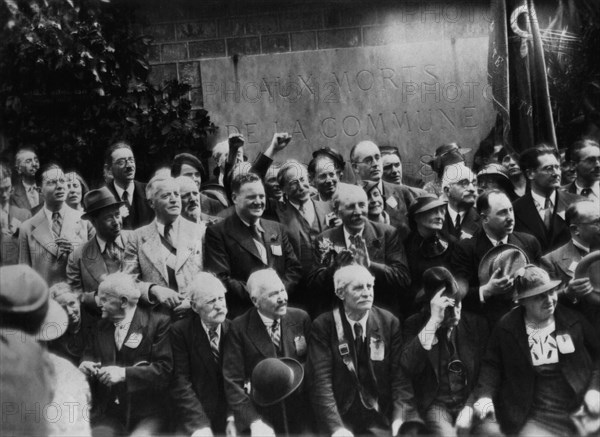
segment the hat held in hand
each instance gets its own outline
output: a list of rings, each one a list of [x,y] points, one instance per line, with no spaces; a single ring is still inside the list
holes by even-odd
[[[266,358],[257,364],[253,370],[251,380],[252,399],[260,406],[270,406],[282,401],[289,396],[301,385],[304,375],[304,370],[301,364],[293,358]]]

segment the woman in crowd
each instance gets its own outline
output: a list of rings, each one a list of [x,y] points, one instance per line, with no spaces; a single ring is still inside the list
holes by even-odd
[[[384,199],[378,187],[378,183],[376,182],[366,180],[362,184],[368,198],[368,219],[374,222],[386,224],[390,224],[389,215],[384,210]]]
[[[509,179],[513,186],[515,194],[519,197],[522,197],[526,191],[526,179],[518,164],[519,160],[519,155],[516,153],[510,153],[504,147],[498,154],[499,161],[506,170]]]
[[[82,200],[85,195],[89,190],[89,187],[81,175],[74,171],[64,174],[67,181],[67,196],[66,201],[67,205],[74,209],[83,213],[83,209]]]
[[[484,191],[492,189],[498,189],[504,192],[512,202],[520,197],[514,192],[514,187],[507,174],[505,169],[502,165],[495,163],[491,163],[482,167],[480,171],[477,174],[477,182],[478,194],[480,194]]]

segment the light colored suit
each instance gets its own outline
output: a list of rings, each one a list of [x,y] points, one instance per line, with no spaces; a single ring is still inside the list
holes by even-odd
[[[562,279],[563,285],[567,285],[569,281],[573,278],[575,269],[577,265],[582,258],[580,251],[576,248],[571,240],[564,245],[545,255],[541,259],[540,264],[549,274],[554,279]]]
[[[148,300],[148,293],[150,286],[155,285],[169,287],[169,283],[164,246],[161,241],[157,222],[155,220],[149,224],[134,231],[132,237],[128,242],[125,251],[124,271],[137,276],[139,281],[138,285],[144,299]],[[175,248],[178,249],[174,271],[178,290],[182,295],[187,295],[187,286],[196,275],[203,270],[203,245],[206,226],[202,223],[198,224],[179,217],[177,221]]]
[[[19,263],[29,265],[35,270],[47,281],[50,286],[55,283],[67,280],[66,272],[67,256],[58,257],[58,250],[50,223],[45,214],[45,209],[41,208],[32,218],[25,221],[21,226],[19,234]],[[67,238],[74,246],[74,250],[96,235],[95,230],[90,222],[81,219],[81,213],[67,206],[64,210],[64,214],[60,237]]]
[[[32,216],[29,210],[21,208],[11,204],[8,208],[8,215],[7,220],[8,228],[1,230],[0,252],[1,250],[0,259],[1,265],[11,265],[19,263],[19,242],[18,238],[21,225]]]

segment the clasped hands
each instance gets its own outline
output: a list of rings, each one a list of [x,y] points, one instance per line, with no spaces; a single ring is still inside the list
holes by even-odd
[[[86,376],[95,378],[103,384],[109,387],[125,381],[125,368],[117,366],[108,366],[102,367],[100,362],[84,361],[80,364],[79,368]]]

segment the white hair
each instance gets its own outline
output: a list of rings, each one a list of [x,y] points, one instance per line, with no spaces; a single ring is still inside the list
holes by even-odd
[[[354,281],[359,278],[367,278],[374,279],[373,275],[364,266],[357,264],[352,264],[339,268],[334,274],[333,280],[334,282],[334,287],[336,294],[343,292],[349,284],[350,285]]]
[[[200,305],[201,305],[211,298],[210,297],[213,292],[220,289],[225,293],[227,291],[224,285],[217,277],[210,273],[206,272],[199,272],[193,279],[188,288],[188,296],[190,300]]]
[[[271,268],[267,268],[253,272],[249,277],[246,284],[247,289],[250,297],[259,297],[262,291],[270,285],[274,284],[274,280],[278,280],[281,281],[275,270]]]
[[[364,198],[365,200],[369,200],[368,199],[367,195],[361,186],[344,183],[338,183],[338,187],[332,198],[332,200],[334,211],[338,211],[341,201],[353,195],[357,195]]]
[[[146,198],[150,200],[153,199],[156,193],[157,189],[156,187],[159,182],[170,181],[177,182],[173,177],[166,175],[157,175],[151,178],[146,187]]]
[[[132,276],[123,272],[118,272],[107,275],[99,285],[98,290],[120,297],[126,297],[130,303],[135,305],[139,299],[141,294]]]
[[[444,170],[442,178],[442,188],[445,188],[462,180],[467,179],[472,182],[476,177],[475,173],[468,167],[463,163],[456,163],[447,166]]]
[[[217,166],[221,166],[228,157],[229,149],[229,141],[225,140],[218,143],[213,147],[212,151],[212,155],[213,159],[217,162]]]

